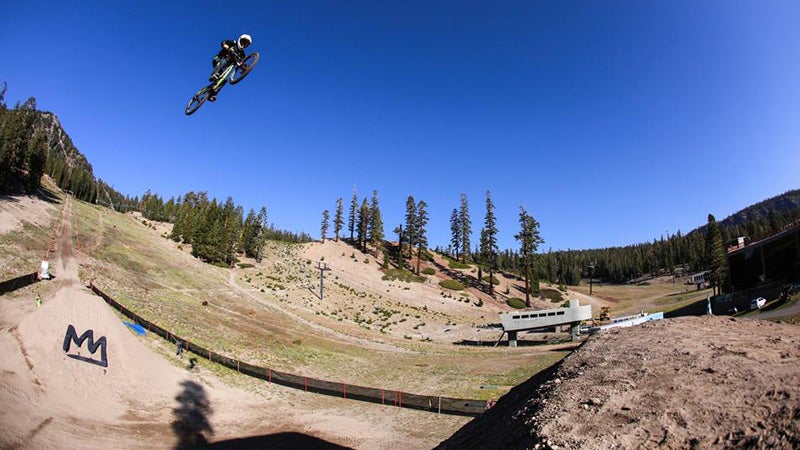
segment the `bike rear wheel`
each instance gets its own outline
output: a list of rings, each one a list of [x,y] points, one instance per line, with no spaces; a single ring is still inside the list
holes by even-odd
[[[208,98],[210,93],[208,87],[204,87],[194,95],[188,104],[185,109],[185,114],[190,115],[197,111]]]
[[[259,60],[260,54],[256,51],[246,56],[241,65],[236,65],[233,72],[230,77],[230,84],[232,85],[236,84],[246,77]]]

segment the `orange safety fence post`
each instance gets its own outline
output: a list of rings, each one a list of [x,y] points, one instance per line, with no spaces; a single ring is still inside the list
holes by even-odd
[[[385,404],[385,393],[383,388],[381,389],[382,393],[382,404]]]
[[[304,391],[307,392],[307,377],[304,377]]]
[[[343,383],[343,398],[345,398],[346,400],[347,397],[346,384]]]

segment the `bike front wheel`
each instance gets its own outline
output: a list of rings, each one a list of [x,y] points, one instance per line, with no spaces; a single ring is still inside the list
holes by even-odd
[[[197,111],[208,98],[210,93],[208,87],[205,87],[192,97],[185,109],[185,114],[190,115]]]
[[[260,55],[257,51],[250,54],[244,59],[240,65],[236,65],[233,72],[230,77],[230,84],[232,85],[236,84],[246,77],[259,60]]]

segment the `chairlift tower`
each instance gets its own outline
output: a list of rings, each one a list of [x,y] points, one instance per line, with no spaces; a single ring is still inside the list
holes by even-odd
[[[319,296],[320,300],[323,300],[324,284],[324,272],[330,270],[332,270],[328,267],[327,263],[319,262],[318,263],[318,268],[320,271],[320,291]]]

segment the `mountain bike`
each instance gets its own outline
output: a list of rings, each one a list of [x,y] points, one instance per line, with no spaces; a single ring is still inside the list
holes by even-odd
[[[251,53],[243,58],[238,58],[227,66],[221,73],[217,79],[201,89],[192,97],[185,109],[185,114],[190,115],[199,109],[207,100],[213,102],[220,91],[227,83],[234,85],[238,83],[247,76],[259,60],[259,52],[256,51]]]

